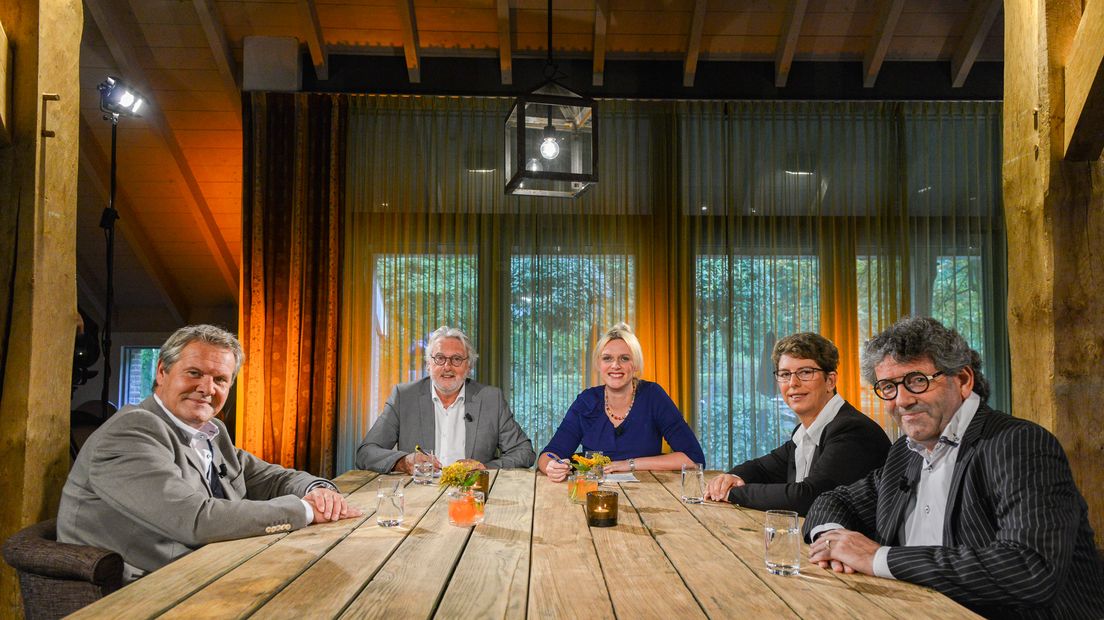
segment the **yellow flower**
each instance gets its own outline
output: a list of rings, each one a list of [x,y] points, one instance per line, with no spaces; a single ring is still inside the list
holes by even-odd
[[[463,461],[458,461],[450,465],[444,467],[441,471],[439,485],[444,487],[453,486],[464,488],[472,486],[477,480],[476,470]]]
[[[578,454],[572,455],[572,460],[576,462],[571,465],[578,471],[587,472],[592,468],[598,466],[603,466],[608,464],[612,461],[609,457],[601,454],[596,455],[590,458]]]

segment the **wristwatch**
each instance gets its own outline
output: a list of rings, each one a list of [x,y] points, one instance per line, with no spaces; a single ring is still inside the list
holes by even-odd
[[[630,458],[629,460],[628,458],[629,471],[631,472],[635,472],[635,458]]]

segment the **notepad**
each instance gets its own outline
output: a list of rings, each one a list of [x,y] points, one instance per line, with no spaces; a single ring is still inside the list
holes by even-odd
[[[603,482],[612,483],[639,482],[634,473],[630,472],[624,473],[608,473],[604,474]]]

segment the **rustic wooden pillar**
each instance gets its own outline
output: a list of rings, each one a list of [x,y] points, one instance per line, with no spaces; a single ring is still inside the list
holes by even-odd
[[[10,145],[0,139],[0,277],[4,283],[0,290],[0,377],[0,507],[0,541],[24,526],[55,515],[63,482],[69,468],[68,444],[71,372],[75,329],[77,324],[75,277],[75,230],[79,124],[79,57],[83,7],[80,0],[23,0],[0,3],[0,18],[13,50]],[[13,571],[4,563],[0,569],[0,617],[21,617],[18,582]]]
[[[1090,79],[1096,76],[1070,76],[1066,70],[1077,40],[1083,2],[1079,0],[1005,0],[1005,68],[1003,187],[1008,236],[1009,313],[1014,415],[1041,423],[1057,436],[1069,456],[1077,483],[1087,500],[1098,547],[1104,545],[1104,417],[1098,403],[1104,398],[1104,215],[1104,166],[1101,161],[1075,162],[1064,157],[1066,94],[1088,85],[1067,83],[1066,79]],[[1103,114],[1100,109],[1082,112],[1080,123],[1093,115]]]

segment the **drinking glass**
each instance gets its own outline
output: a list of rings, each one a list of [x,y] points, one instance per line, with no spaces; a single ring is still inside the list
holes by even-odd
[[[798,515],[795,511],[775,510],[768,510],[766,514],[764,525],[765,547],[765,563],[769,572],[773,574],[786,576],[799,574],[801,546],[801,536],[798,526]]]
[[[423,485],[429,485],[433,483],[433,478],[435,467],[431,461],[425,461],[414,463],[413,482],[414,484]]]
[[[376,513],[376,521],[378,526],[385,527],[392,527],[401,525],[404,518],[404,509],[405,505],[404,490],[401,485],[394,485],[381,482],[377,492],[378,503]]]
[[[686,503],[694,504],[703,503],[704,499],[705,482],[704,475],[705,469],[703,464],[697,464],[683,465],[681,474],[682,490],[682,500]]]

